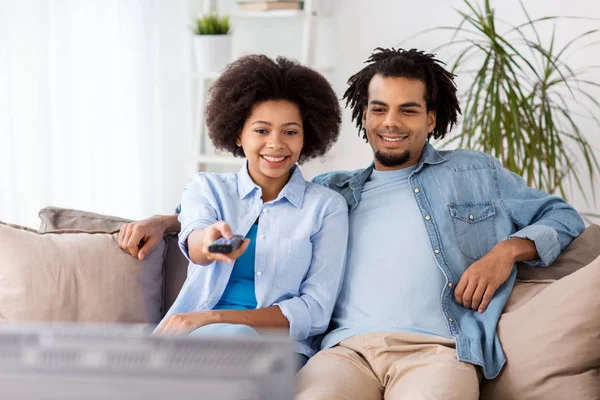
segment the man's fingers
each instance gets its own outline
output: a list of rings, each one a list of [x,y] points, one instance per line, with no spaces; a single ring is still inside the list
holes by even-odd
[[[121,249],[122,247],[122,245],[124,234],[126,224],[122,225],[121,225],[119,232],[118,239],[118,244]]]
[[[119,247],[123,249],[126,249],[125,245],[126,241],[125,240],[127,236],[128,232],[128,228],[129,224],[125,224],[121,226],[119,233]]]
[[[477,310],[482,313],[487,309],[487,307],[492,299],[494,294],[496,290],[493,286],[488,286],[483,296],[482,302]]]
[[[127,228],[126,228],[125,232],[121,246],[122,249],[129,253],[131,253],[130,252],[128,248],[128,243],[130,239],[131,235],[131,229]]]
[[[145,237],[145,233],[144,229],[137,225],[133,227],[131,235],[127,244],[127,247],[131,255],[137,258],[139,250],[139,246],[142,241]]]
[[[160,241],[160,237],[157,235],[153,235],[155,236],[152,236],[147,240],[139,251],[138,258],[140,261],[144,260],[147,255],[153,250],[157,247],[157,246]]]
[[[487,285],[479,284],[472,297],[471,306],[470,308],[477,311],[480,306],[485,292],[487,287]]]
[[[463,293],[462,300],[461,304],[462,303],[464,307],[469,308],[471,307],[472,297],[478,286],[478,282],[473,280],[470,280],[466,288]]]
[[[463,275],[456,286],[454,291],[455,295],[455,300],[458,304],[462,304],[462,300],[464,291],[468,283],[468,279],[463,273]]]

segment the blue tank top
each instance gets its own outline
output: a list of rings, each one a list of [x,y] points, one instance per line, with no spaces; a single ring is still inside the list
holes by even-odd
[[[251,309],[255,309],[257,305],[254,277],[255,269],[255,246],[258,227],[258,224],[254,224],[246,236],[246,238],[250,239],[250,243],[246,251],[235,261],[232,272],[222,297],[213,309],[235,309],[240,310]]]

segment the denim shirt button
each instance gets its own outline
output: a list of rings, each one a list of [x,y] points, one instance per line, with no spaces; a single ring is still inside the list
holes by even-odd
[[[435,249],[434,252],[435,254],[439,254],[440,252],[440,250],[439,249]]]
[[[448,318],[449,323],[450,322],[453,322],[453,319],[452,318]]]
[[[415,188],[414,191],[415,193],[419,193],[420,191],[420,189],[419,188]]]
[[[425,215],[425,220],[429,221],[431,218],[428,214],[426,217]]]
[[[449,286],[451,288],[453,285],[452,281],[451,283],[450,281],[448,284],[448,288]]]

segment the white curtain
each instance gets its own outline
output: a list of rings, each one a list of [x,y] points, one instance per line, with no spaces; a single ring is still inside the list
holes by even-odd
[[[191,118],[189,97],[190,44],[188,3],[184,0],[0,0],[0,220],[34,227],[38,226],[37,211],[47,205],[74,208],[138,219],[154,214],[172,212],[178,201],[181,191],[191,174],[188,161]]]

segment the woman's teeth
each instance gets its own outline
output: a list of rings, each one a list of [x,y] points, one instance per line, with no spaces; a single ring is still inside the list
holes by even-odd
[[[274,163],[283,161],[286,158],[284,157],[280,157],[274,158],[276,157],[263,156],[263,158],[270,162],[272,162]]]

